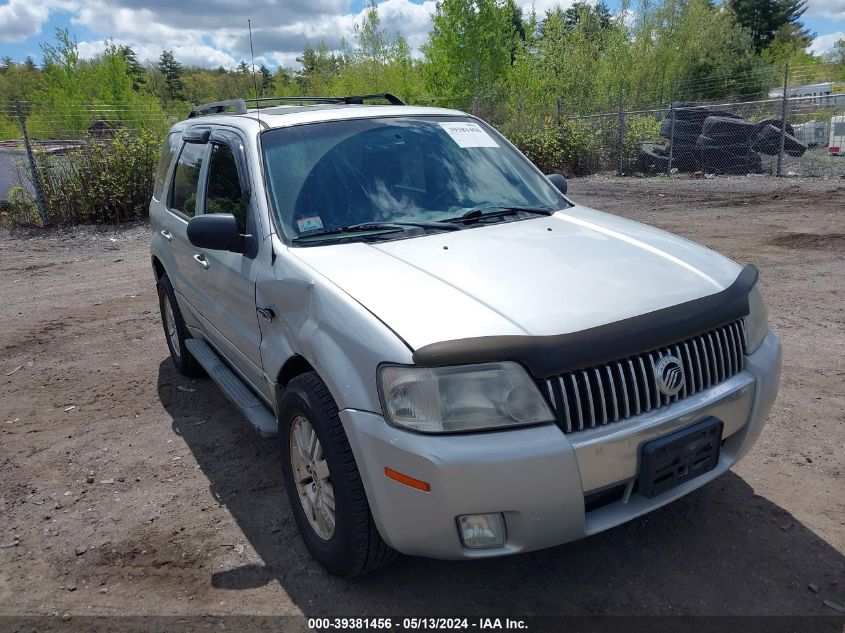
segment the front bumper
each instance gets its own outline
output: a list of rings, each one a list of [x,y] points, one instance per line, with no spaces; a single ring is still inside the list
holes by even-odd
[[[379,414],[346,409],[339,413],[355,456],[377,527],[386,542],[401,553],[445,559],[481,558],[534,550],[569,542],[609,528],[671,502],[719,476],[745,455],[759,436],[775,400],[780,372],[781,350],[777,337],[770,332],[759,349],[746,358],[745,369],[717,387],[630,420],[566,435],[555,424],[507,431],[442,436],[414,434],[388,425]],[[634,494],[627,500],[610,503],[589,512],[585,511],[585,495],[630,481],[637,475],[639,447],[643,442],[690,425],[712,415],[725,421],[724,441],[718,465],[711,471],[651,499]],[[506,523],[507,539],[503,548],[469,549],[461,544],[456,525],[457,515],[503,512]],[[430,492],[419,491],[384,476],[385,466],[431,484]]]

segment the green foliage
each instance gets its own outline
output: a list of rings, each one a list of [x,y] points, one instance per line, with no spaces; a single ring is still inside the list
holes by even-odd
[[[160,136],[147,131],[135,135],[121,130],[112,140],[106,142],[91,140],[65,154],[50,153],[43,151],[36,151],[36,165],[44,195],[48,225],[59,226],[83,223],[114,223],[146,218],[154,180],[154,172],[160,146]],[[35,203],[31,195],[18,187],[13,193],[11,222],[20,225],[31,225],[37,217]]]
[[[366,10],[361,24],[356,24],[353,44],[346,46],[342,59],[335,72],[334,78],[324,78],[327,84],[325,94],[365,94],[387,92],[393,93],[408,101],[415,101],[425,98],[424,90],[417,65],[411,55],[411,50],[403,36],[392,34],[383,29],[375,2],[371,0]],[[320,94],[310,89],[308,94]]]
[[[494,105],[512,61],[518,56],[517,31],[514,18],[516,10],[513,0],[438,0],[433,18],[433,27],[427,43],[421,48],[426,58],[422,70],[429,91],[448,104],[473,111],[488,113]]]
[[[182,99],[182,84],[181,80],[182,72],[182,66],[175,58],[172,52],[166,50],[161,53],[157,68],[163,79],[166,90],[166,98],[171,100]]]
[[[51,220],[57,223],[120,221],[144,216],[157,148],[171,122],[185,118],[191,104],[251,96],[321,96],[392,92],[409,102],[466,109],[498,125],[541,169],[572,175],[617,168],[620,141],[617,115],[580,118],[576,115],[662,107],[671,101],[750,100],[781,84],[784,64],[800,68],[800,81],[845,80],[845,40],[825,60],[805,52],[810,36],[800,22],[806,0],[626,0],[612,13],[602,1],[578,0],[566,9],[555,8],[542,15],[524,14],[513,0],[437,0],[431,31],[418,60],[403,35],[385,30],[375,0],[369,0],[351,39],[332,51],[323,41],[306,46],[298,59],[301,69],[254,67],[245,61],[232,68],[184,67],[171,51],[163,51],[157,63],[142,65],[131,48],[110,43],[96,59],[80,60],[76,42],[67,30],[57,30],[54,42],[43,46],[42,70],[30,59],[18,64],[9,57],[0,60],[0,103],[24,102],[28,129],[33,139],[81,139],[82,147],[58,158],[39,153],[38,164],[47,183]],[[625,164],[636,160],[641,144],[660,140],[656,117],[627,115],[622,143]],[[20,138],[19,122],[8,105],[0,114],[0,139]],[[16,223],[31,223],[35,217],[23,190],[16,191]],[[89,131],[94,123],[100,136]]]
[[[804,47],[809,45],[813,37],[800,23],[800,19],[808,7],[806,0],[730,0],[730,5],[740,24],[749,32],[753,42],[754,51],[760,53],[772,44],[778,36],[782,39],[793,39]]]
[[[127,129],[153,129],[162,135],[168,125],[157,99],[149,93],[136,91],[136,79],[126,56],[126,51],[108,42],[103,53],[93,60],[81,61],[76,43],[66,30],[56,30],[56,44],[43,44],[44,63],[40,87],[29,95],[27,124],[30,136],[36,139],[84,139],[93,123],[104,130]]]
[[[16,185],[11,188],[8,193],[8,203],[4,209],[0,211],[0,226],[7,227],[22,227],[29,228],[41,226],[41,220],[33,199],[22,186]]]

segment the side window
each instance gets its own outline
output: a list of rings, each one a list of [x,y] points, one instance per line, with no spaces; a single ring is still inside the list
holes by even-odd
[[[196,212],[197,187],[206,145],[199,143],[185,143],[183,147],[176,166],[172,184],[169,207],[174,210],[179,211],[190,217],[194,216]]]
[[[162,148],[156,170],[156,177],[153,192],[153,197],[157,200],[161,199],[165,180],[173,157],[178,147],[180,133],[175,132],[169,134]]]
[[[236,218],[240,233],[247,234],[247,213],[248,207],[242,192],[238,175],[238,170],[235,158],[228,146],[216,143],[212,145],[208,174],[208,182],[206,192],[206,213],[230,213]]]

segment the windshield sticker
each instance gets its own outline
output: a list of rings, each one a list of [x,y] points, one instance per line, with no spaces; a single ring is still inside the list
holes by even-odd
[[[311,216],[299,219],[297,221],[298,232],[303,233],[322,229],[323,225],[320,216]]]
[[[439,124],[446,132],[461,148],[484,147],[499,147],[498,143],[477,123],[469,122],[440,122]]]

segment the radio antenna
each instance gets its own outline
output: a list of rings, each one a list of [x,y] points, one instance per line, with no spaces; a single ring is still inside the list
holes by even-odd
[[[260,121],[260,114],[258,84],[255,69],[255,62],[253,44],[251,26],[251,19],[248,19],[248,23],[250,47],[251,54],[252,70],[254,89],[255,94],[256,114],[257,119]]]

